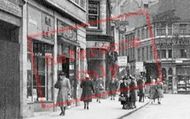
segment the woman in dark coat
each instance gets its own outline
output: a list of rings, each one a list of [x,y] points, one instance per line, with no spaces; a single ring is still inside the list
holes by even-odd
[[[95,97],[97,98],[97,102],[101,103],[100,102],[100,98],[102,97],[102,94],[104,90],[104,82],[102,77],[97,78],[99,77],[97,77],[94,81],[95,93]]]
[[[60,115],[65,115],[65,110],[68,103],[68,96],[70,92],[71,87],[70,82],[70,81],[67,77],[66,79],[66,74],[63,72],[62,71],[59,75],[58,81],[56,82],[55,87],[56,88],[58,88],[59,89],[57,97],[57,105],[59,105],[61,109],[61,111]]]
[[[127,80],[128,80],[126,76],[123,78],[123,81],[120,85],[120,93],[121,91],[120,95],[121,97],[125,97],[125,100],[122,100],[121,103],[123,105],[122,109],[128,109],[129,107],[129,84]]]
[[[81,101],[85,102],[84,103],[84,109],[89,109],[89,102],[93,101],[92,100],[93,94],[95,92],[94,88],[93,83],[90,78],[89,75],[86,75],[85,80],[82,81],[80,86],[82,89]]]
[[[139,102],[144,102],[144,94],[145,96],[144,91],[144,87],[145,81],[144,83],[143,77],[139,77],[141,78],[137,81],[138,89],[139,89],[138,94],[139,98]]]
[[[110,82],[109,86],[110,90],[111,100],[115,100],[116,92],[117,94],[118,84],[118,80],[116,78],[112,78],[112,80]]]
[[[136,108],[137,92],[136,89],[137,91],[137,86],[136,79],[133,77],[129,77],[131,78],[130,89],[130,101],[131,105],[130,108],[134,109],[132,108]]]

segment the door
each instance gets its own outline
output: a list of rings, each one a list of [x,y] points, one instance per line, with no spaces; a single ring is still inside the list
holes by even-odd
[[[20,110],[20,80],[19,61],[19,44],[17,43],[11,42],[7,40],[9,38],[2,33],[0,33],[0,119],[17,119],[19,118]]]

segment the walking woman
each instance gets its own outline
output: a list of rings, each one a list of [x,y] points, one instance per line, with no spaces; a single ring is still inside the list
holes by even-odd
[[[131,81],[130,86],[130,101],[131,105],[130,108],[134,109],[132,108],[136,108],[137,92],[136,89],[137,91],[137,83],[135,77],[130,76]]]
[[[156,92],[155,97],[158,101],[158,104],[161,104],[161,98],[163,98],[163,85],[162,81],[158,78],[157,77],[156,84],[156,91],[155,94]]]
[[[123,81],[120,85],[120,93],[121,91],[120,96],[119,100],[120,100],[122,105],[123,105],[122,109],[129,109],[129,84],[127,80],[128,80],[127,76],[126,75],[123,79]]]
[[[152,79],[149,92],[149,98],[153,101],[151,103],[155,102],[156,96],[156,82],[155,81],[157,80],[153,79]]]
[[[118,81],[116,78],[112,78],[112,80],[110,82],[109,86],[110,90],[111,100],[115,100],[116,92],[117,94],[118,84],[119,86]]]
[[[104,91],[104,84],[103,77],[99,77],[98,79],[98,77],[94,80],[95,94],[96,99],[97,97],[97,102],[101,103],[100,99],[101,99],[103,91]]]
[[[84,103],[84,109],[89,109],[89,104],[92,100],[93,94],[95,92],[94,88],[93,83],[90,78],[88,74],[87,74],[85,78],[86,79],[82,81],[80,86],[82,89],[81,101],[85,102]]]
[[[70,81],[67,77],[66,79],[66,74],[63,72],[62,71],[59,75],[58,81],[56,82],[55,87],[56,88],[58,88],[59,89],[57,97],[57,105],[59,105],[61,110],[60,116],[61,115],[65,115],[66,105],[67,107],[68,101],[68,96],[70,92],[71,87],[70,82]]]

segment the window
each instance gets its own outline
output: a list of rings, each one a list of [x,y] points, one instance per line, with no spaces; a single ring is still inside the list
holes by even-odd
[[[84,9],[86,9],[86,0],[69,0],[71,1],[79,6]]]
[[[156,25],[157,35],[158,36],[166,35],[166,24],[164,23],[159,23]]]
[[[172,58],[172,50],[170,50],[172,49],[168,50],[168,58]]]
[[[144,55],[145,51],[144,53],[144,48],[142,48],[142,61],[144,61]]]
[[[138,61],[140,61],[140,48],[138,48]]]
[[[32,90],[33,100],[36,101],[40,101],[38,100],[42,99],[46,101],[52,101],[53,99],[53,93],[51,89],[53,88],[53,67],[52,69],[53,64],[52,61],[53,47],[43,43],[38,42],[34,42],[36,43],[33,43],[34,55],[34,60],[33,64],[34,66],[34,70],[36,70],[36,72],[33,72],[32,78],[33,76],[32,85],[33,89]],[[31,78],[31,77],[32,76],[28,77]]]
[[[161,50],[161,58],[166,58],[166,50]]]
[[[187,51],[184,49],[180,49],[180,54],[181,58],[186,58],[187,56]]]
[[[99,10],[100,12],[100,3],[97,1],[89,1],[89,7],[88,14],[89,12],[88,18],[90,26],[90,28],[94,28],[98,29],[99,28],[99,24],[98,21],[100,18],[99,19],[100,14]]]
[[[186,28],[186,24],[180,24],[179,29],[179,33],[181,34],[185,34]]]

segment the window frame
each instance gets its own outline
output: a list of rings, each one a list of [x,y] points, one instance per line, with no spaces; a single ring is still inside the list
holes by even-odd
[[[100,29],[100,24],[97,23],[97,26],[94,26],[90,25],[91,20],[90,22],[89,17],[91,15],[93,15],[97,17],[97,19],[96,21],[98,21],[100,20],[100,1],[94,1],[90,0],[88,3],[88,20],[89,24],[88,28],[93,29]],[[97,14],[91,14],[89,13],[90,9],[89,7],[90,3],[91,2],[97,3]],[[94,21],[93,19],[92,21]]]

